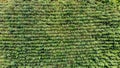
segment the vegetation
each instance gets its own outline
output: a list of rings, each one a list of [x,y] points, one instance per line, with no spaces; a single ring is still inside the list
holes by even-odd
[[[119,68],[120,66],[120,30],[120,4],[120,0],[90,0],[86,1],[80,0],[0,0],[0,54],[0,68],[54,68]]]

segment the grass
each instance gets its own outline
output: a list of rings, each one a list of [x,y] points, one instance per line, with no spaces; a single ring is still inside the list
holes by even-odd
[[[2,68],[6,67],[4,68],[17,68],[15,67],[22,68],[26,67],[31,68],[80,68],[115,68],[119,67],[120,63],[119,58],[120,60],[120,56],[119,54],[120,50],[119,33],[120,28],[119,25],[120,16],[119,5],[118,3],[114,4],[107,2],[95,1],[91,2],[87,1],[83,1],[79,2],[74,0],[69,1],[67,0],[49,1],[51,0],[43,1],[42,0],[36,1],[23,1],[13,0],[13,2],[6,4],[1,4],[1,8],[0,15],[0,20],[2,24],[0,24],[0,49],[1,53],[3,53],[4,57],[0,59],[1,60],[8,60],[4,62],[0,62],[4,64]]]

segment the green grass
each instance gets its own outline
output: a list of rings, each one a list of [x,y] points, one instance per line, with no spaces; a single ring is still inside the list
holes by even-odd
[[[119,67],[120,63],[119,58],[120,60],[120,41],[119,43],[120,37],[119,38],[120,30],[120,25],[119,23],[120,19],[119,2],[114,3],[102,1],[94,1],[92,2],[88,1],[84,1],[78,2],[74,0],[68,1],[70,0],[65,0],[51,1],[49,0],[45,1],[39,0],[39,2],[31,1],[20,1],[14,0],[14,2],[6,4],[1,4],[1,8],[0,15],[0,28],[0,51],[4,56],[0,60],[7,60],[1,64],[5,64],[1,68],[13,68],[19,67],[17,68],[25,68],[23,67],[30,68],[83,68],[115,68]]]

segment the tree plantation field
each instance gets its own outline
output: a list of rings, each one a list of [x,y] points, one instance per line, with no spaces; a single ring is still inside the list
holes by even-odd
[[[119,0],[86,0],[0,0],[0,68],[120,68],[120,4],[119,6],[120,2]]]

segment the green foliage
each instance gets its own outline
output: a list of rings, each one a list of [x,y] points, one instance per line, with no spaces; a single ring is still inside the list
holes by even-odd
[[[1,7],[6,9],[0,11],[0,16],[2,23],[1,25],[0,23],[0,44],[1,48],[0,50],[4,55],[5,56],[1,59],[9,60],[5,62],[10,64],[6,64],[7,68],[15,68],[17,67],[22,68],[26,67],[30,68],[37,66],[36,68],[68,68],[88,68],[86,67],[93,68],[97,67],[101,68],[118,67],[119,67],[120,63],[119,59],[120,59],[119,51],[120,49],[119,34],[120,26],[119,22],[120,18],[119,17],[120,13],[118,8],[115,6],[110,4],[112,4],[112,3],[116,4],[119,2],[116,0],[112,1],[108,0],[95,0],[91,2],[90,1],[64,0],[47,0],[45,1],[41,0],[29,1],[27,0],[23,1],[18,0],[14,0],[14,3],[11,3],[7,5],[7,7],[3,5],[4,6]]]

